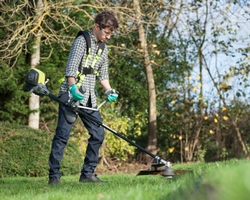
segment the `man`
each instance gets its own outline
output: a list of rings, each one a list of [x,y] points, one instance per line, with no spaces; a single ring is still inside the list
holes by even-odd
[[[118,27],[118,23],[113,13],[109,11],[104,11],[95,17],[95,23],[93,29],[87,33],[89,33],[91,44],[89,55],[87,55],[87,42],[83,35],[79,35],[74,41],[71,48],[65,72],[65,78],[61,86],[59,96],[68,92],[74,100],[83,106],[96,108],[97,104],[94,90],[95,86],[96,80],[101,84],[107,96],[107,100],[111,102],[116,100],[118,96],[118,92],[111,88],[109,81],[108,68],[108,51],[106,45],[105,46],[102,53],[97,58],[97,50],[100,44],[104,42],[112,36]],[[61,172],[59,172],[61,159],[63,158],[63,152],[69,138],[71,129],[74,123],[68,121],[64,105],[59,105],[58,122],[55,135],[52,141],[52,145],[49,160],[49,164],[50,168],[49,173],[49,184],[56,184],[60,183]],[[79,116],[89,133],[90,137],[88,141],[88,145],[86,150],[86,154],[79,181],[82,182],[100,182],[100,179],[93,173],[98,163],[99,148],[100,148],[104,139],[104,128],[98,126],[92,121],[83,116],[79,112]],[[82,111],[102,122],[102,121],[99,111],[92,111],[86,109]],[[83,95],[78,87],[79,83],[86,91]]]

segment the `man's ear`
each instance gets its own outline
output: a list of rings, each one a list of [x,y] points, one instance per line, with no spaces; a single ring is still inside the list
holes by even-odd
[[[96,30],[100,29],[100,28],[99,24],[95,23],[95,26],[94,26]]]

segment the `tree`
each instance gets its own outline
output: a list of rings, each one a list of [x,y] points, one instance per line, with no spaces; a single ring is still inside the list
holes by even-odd
[[[31,44],[30,63],[29,63],[32,69],[39,65],[40,61],[40,49],[42,33],[42,29],[39,26],[45,8],[42,0],[38,0],[30,4],[34,3],[33,7],[34,11],[34,15],[33,28],[34,33],[33,37],[31,37],[33,40]],[[39,129],[39,110],[38,112],[40,102],[39,100],[39,96],[33,93],[30,95],[29,102],[29,109],[32,111],[37,111],[35,112],[31,112],[29,116],[28,125],[32,128]]]
[[[73,1],[66,1],[68,2],[60,1],[56,2],[52,1],[42,1],[44,0],[28,1],[22,0],[15,2],[4,1],[0,2],[0,9],[1,15],[0,22],[1,26],[7,30],[7,34],[0,40],[0,54],[3,61],[9,64],[10,67],[16,67],[17,61],[22,53],[26,53],[26,60],[32,69],[33,68],[38,66],[40,62],[40,51],[41,45],[46,45],[51,50],[48,57],[51,55],[53,43],[56,42],[60,48],[65,49],[65,45],[69,45],[68,39],[75,37],[63,34],[72,30],[82,29],[84,24],[85,27],[88,26],[88,21],[92,19],[92,15],[88,13],[88,9],[91,12],[92,10],[88,8],[92,5],[90,4],[78,4]],[[29,126],[33,128],[39,128],[39,96],[31,93],[29,100],[29,107],[31,112],[29,116]],[[87,19],[83,25],[81,20],[74,20],[74,15],[69,14],[73,12],[79,12],[85,15],[82,19]],[[60,23],[62,26],[55,26]]]
[[[216,126],[214,129],[209,131],[206,127],[207,122],[206,121],[209,117],[209,111],[211,112],[213,104],[218,104],[218,110],[220,110],[223,105],[226,110],[233,106],[226,99],[225,92],[229,92],[230,88],[226,82],[228,77],[228,72],[226,72],[227,75],[223,75],[224,71],[217,68],[216,73],[212,72],[212,70],[216,69],[217,62],[224,62],[222,60],[218,61],[217,58],[215,68],[211,61],[219,52],[221,57],[227,56],[231,55],[233,42],[236,41],[235,35],[239,26],[238,22],[236,27],[234,21],[231,21],[232,17],[231,13],[242,13],[234,10],[240,10],[238,3],[234,2],[235,3],[216,1],[211,2],[207,1],[191,1],[186,3],[191,5],[184,8],[182,13],[185,17],[182,18],[188,20],[179,21],[177,28],[180,29],[184,29],[183,38],[187,35],[192,39],[190,45],[195,47],[195,51],[192,53],[196,55],[197,61],[192,64],[198,68],[198,87],[195,85],[193,93],[199,92],[199,96],[195,97],[194,102],[198,101],[198,104],[193,104],[196,110],[193,114],[197,117],[190,117],[190,121],[186,123],[197,122],[197,130],[193,130],[190,135],[187,128],[180,128],[180,133],[186,133],[186,137],[182,139],[181,143],[185,148],[181,149],[181,153],[186,155],[186,160],[191,161],[194,155],[201,154],[206,151],[206,140],[202,140],[210,133],[211,134],[216,133],[217,137],[216,142],[218,146],[218,150],[217,155],[221,155],[223,146],[222,139],[223,141],[223,123],[219,125],[219,112],[213,115]],[[211,97],[206,97],[204,94],[205,83],[204,78],[204,69],[207,71],[213,87],[212,91],[216,89],[216,94],[214,94],[219,100],[217,102],[213,101]],[[237,123],[238,117],[223,116],[230,120],[235,130],[239,143],[242,147],[242,150],[247,156],[248,152],[239,127]],[[211,43],[216,44],[216,50],[211,50]],[[229,36],[229,40],[221,36],[225,35]],[[244,18],[239,19],[233,19],[241,21]],[[190,127],[184,125],[180,127]],[[213,94],[210,91],[206,93]],[[220,67],[227,67],[222,65]]]
[[[148,109],[149,113],[148,122],[148,140],[147,149],[153,153],[155,154],[157,151],[157,147],[156,126],[156,92],[154,80],[154,76],[153,71],[151,66],[147,48],[147,41],[145,37],[145,31],[142,23],[141,16],[141,12],[139,2],[138,0],[134,0],[133,2],[135,11],[135,15],[136,23],[138,27],[138,32],[141,45],[143,52],[144,61],[148,87]]]
[[[155,77],[158,77],[153,71],[153,65],[160,66],[156,63],[161,63],[160,59],[165,60],[160,56],[156,57],[160,60],[155,59],[155,55],[159,53],[155,47],[156,45],[152,41],[156,42],[158,41],[156,37],[159,26],[157,20],[159,20],[161,14],[164,13],[165,3],[161,1],[153,2],[125,1],[120,2],[114,1],[110,2],[104,1],[98,1],[99,5],[104,5],[115,10],[119,16],[120,22],[120,27],[118,31],[122,38],[124,34],[127,39],[122,39],[123,43],[122,42],[123,47],[130,47],[127,49],[118,46],[114,47],[121,51],[122,56],[127,56],[127,62],[130,62],[130,72],[135,70],[138,75],[145,74],[147,87],[147,92],[144,87],[143,90],[137,90],[137,93],[133,93],[134,100],[139,99],[146,96],[142,93],[147,93],[147,115],[148,131],[147,138],[148,136],[147,148],[151,151],[155,153],[157,152],[157,138],[156,131],[157,127],[156,123],[157,119],[156,117],[157,113],[156,106],[156,94]],[[139,88],[138,83],[134,83],[134,88]],[[145,69],[138,68],[143,66]],[[130,105],[133,103],[125,102]],[[136,105],[135,109],[140,105]],[[133,63],[131,65],[130,59]],[[131,87],[129,91],[133,90]],[[119,53],[118,51],[114,51]],[[130,94],[129,98],[131,98]]]

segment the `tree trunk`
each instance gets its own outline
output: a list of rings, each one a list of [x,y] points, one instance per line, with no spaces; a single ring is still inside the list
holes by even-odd
[[[29,114],[29,119],[28,123],[29,127],[36,129],[39,129],[39,110],[40,100],[39,96],[32,93],[29,98],[29,109],[33,112]],[[39,63],[40,59],[40,38],[37,37],[34,46],[33,44],[33,49],[34,51],[31,56],[31,68],[35,68]]]
[[[36,34],[34,35],[34,39],[33,41],[31,57],[30,64],[31,68],[35,68],[40,62],[40,48],[41,36],[41,32],[38,27],[37,25],[43,13],[44,5],[42,0],[37,0],[36,3],[35,5],[34,3],[34,7],[36,15],[34,16],[36,19],[34,25],[38,30],[35,30]],[[32,113],[30,113],[28,123],[29,127],[36,129],[39,129],[39,115],[40,99],[38,95],[32,94],[31,93],[29,100],[29,108]]]
[[[248,155],[248,150],[242,138],[239,127],[238,127],[236,122],[232,120],[232,123],[234,127],[237,134],[238,139],[242,147],[242,151],[243,151],[245,155]]]
[[[143,49],[143,54],[147,79],[148,89],[148,109],[149,113],[148,120],[148,140],[147,149],[156,155],[157,151],[157,147],[156,126],[156,93],[154,79],[152,67],[151,67],[148,53],[146,37],[144,32],[145,32],[141,19],[141,14],[139,2],[138,0],[133,0],[135,13],[136,22],[138,27],[139,37],[142,49]]]

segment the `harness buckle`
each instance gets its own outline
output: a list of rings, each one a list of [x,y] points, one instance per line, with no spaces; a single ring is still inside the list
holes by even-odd
[[[93,68],[89,68],[83,67],[82,72],[82,74],[86,75],[89,74],[93,74],[94,70]]]

